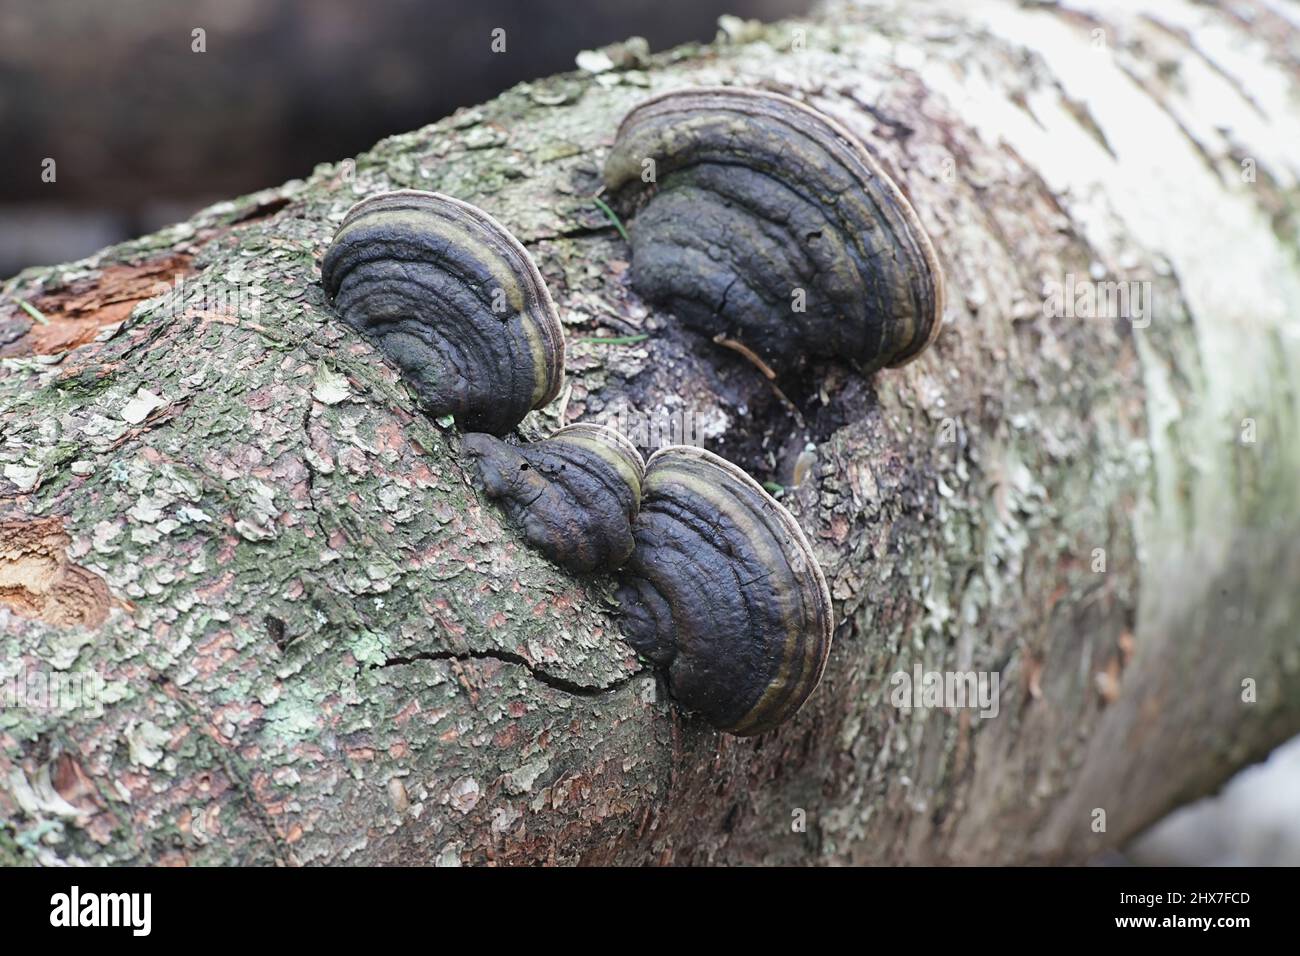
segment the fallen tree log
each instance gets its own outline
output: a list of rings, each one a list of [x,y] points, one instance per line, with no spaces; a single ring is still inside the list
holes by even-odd
[[[0,623],[0,863],[717,863],[1082,861],[1109,849],[1300,731],[1300,363],[1297,162],[1283,147],[1300,139],[1294,14],[1260,0],[1225,7],[1081,0],[1067,4],[833,4],[807,22],[728,26],[724,39],[609,70],[542,79],[285,186],[210,208],[190,221],[68,266],[30,270],[6,284],[0,311]],[[620,636],[609,576],[572,577],[533,553],[473,483],[455,429],[422,417],[396,372],[330,313],[319,283],[319,260],[345,210],[359,197],[390,188],[438,189],[486,208],[529,247],[557,301],[569,340],[567,390],[522,428],[532,438],[572,420],[618,421],[635,431],[662,410],[763,481],[785,482],[792,457],[811,444],[810,478],[784,494],[817,551],[835,602],[836,638],[823,683],[794,721],[754,740],[728,737],[677,711]],[[687,332],[629,291],[627,244],[596,202],[602,161],[621,117],[652,90],[718,82],[775,90],[813,103],[859,134],[911,199],[939,251],[949,286],[944,330],[918,362],[866,379],[827,365],[802,393],[780,396],[743,356]],[[998,695],[981,708],[926,695],[926,673],[996,676]]]

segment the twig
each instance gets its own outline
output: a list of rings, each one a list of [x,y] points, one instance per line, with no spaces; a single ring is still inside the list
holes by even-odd
[[[17,301],[20,307],[32,317],[36,321],[43,325],[49,325],[49,320],[45,315],[24,299],[19,298]]]
[[[740,354],[753,364],[771,381],[776,380],[776,373],[755,353],[741,342],[728,338],[724,334],[720,333],[713,337],[713,342],[733,350]]]
[[[727,348],[731,349],[744,357],[760,371],[766,378],[774,393],[795,419],[800,429],[806,428],[805,421],[800,411],[785,394],[776,383],[776,372],[749,348],[739,341],[728,338],[723,334],[719,333],[713,337],[712,341]]]

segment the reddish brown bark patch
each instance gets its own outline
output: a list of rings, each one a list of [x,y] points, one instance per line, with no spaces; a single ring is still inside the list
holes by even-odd
[[[59,354],[91,341],[102,328],[121,322],[129,316],[136,304],[159,294],[160,286],[173,284],[177,276],[195,275],[190,255],[172,254],[165,257],[133,265],[111,265],[104,268],[96,278],[78,281],[60,289],[49,291],[30,301],[30,305],[43,315],[47,322],[34,321],[25,333],[0,349],[0,356],[9,357]]]
[[[62,626],[99,626],[107,617],[111,604],[110,593],[103,579],[93,572],[72,563],[66,556],[70,538],[63,530],[61,518],[0,521],[0,604],[20,615]]]
[[[61,753],[51,762],[50,775],[52,785],[61,798],[75,808],[87,814],[95,812],[102,804],[93,781],[77,761],[69,753]]]

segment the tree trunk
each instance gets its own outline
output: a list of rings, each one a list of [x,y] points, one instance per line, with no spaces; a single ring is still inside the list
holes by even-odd
[[[1256,0],[1217,10],[1193,4],[898,3],[824,7],[811,22],[734,26],[716,46],[672,50],[640,68],[542,79],[298,182],[208,209],[191,221],[70,266],[28,271],[7,284],[1,311],[0,687],[0,863],[963,862],[1081,861],[1114,846],[1300,730],[1300,364],[1297,159],[1283,150],[1300,139],[1295,10]],[[523,427],[534,438],[562,423],[676,410],[761,480],[783,481],[791,452],[815,444],[813,475],[784,497],[815,544],[836,604],[836,639],[823,683],[794,721],[759,739],[723,737],[677,709],[620,637],[611,576],[571,577],[530,550],[471,481],[455,430],[422,417],[395,371],[326,308],[317,263],[346,207],[364,194],[400,187],[442,190],[486,208],[526,243],[549,282],[570,336],[567,391]],[[601,163],[622,115],[653,90],[717,82],[772,89],[804,99],[856,130],[905,191],[934,239],[948,278],[944,331],[920,361],[870,378],[827,367],[791,407],[741,355],[689,335],[630,292],[626,243],[594,202]],[[997,716],[969,707],[898,707],[902,678],[923,671],[997,674]],[[1118,318],[1078,296],[1134,282],[1148,308]]]

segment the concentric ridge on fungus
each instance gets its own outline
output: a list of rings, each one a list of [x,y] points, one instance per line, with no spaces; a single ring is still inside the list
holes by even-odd
[[[798,370],[808,356],[838,357],[866,371],[905,364],[923,351],[940,329],[944,302],[942,274],[933,248],[911,205],[858,139],[837,121],[784,95],[733,88],[702,88],[670,91],[641,103],[624,119],[604,169],[605,186],[631,221],[632,283],[639,294],[710,336],[722,335],[745,344],[783,374]],[[653,160],[654,183],[642,181],[648,160]],[[797,291],[803,290],[805,312],[798,309]]]
[[[631,524],[639,508],[645,464],[636,448],[617,431],[586,422],[561,428],[545,441],[516,446],[484,434],[465,435],[463,449],[474,459],[486,494],[499,501],[530,543],[556,562],[579,573],[616,568],[626,561],[633,548]]]
[[[562,328],[544,281],[526,250],[504,227],[480,208],[438,193],[403,190],[376,195],[357,203],[346,215],[322,261],[322,282],[340,318],[369,338],[399,368],[431,416],[454,415],[460,428],[504,435],[531,410],[549,403],[558,393],[563,382],[564,354]]]
[[[739,467],[702,449],[672,445],[653,454],[647,463],[640,513],[633,527],[636,545],[622,574],[618,594],[627,642],[664,670],[673,698],[720,729],[738,735],[762,734],[794,714],[817,686],[830,651],[833,622],[831,601],[823,575],[807,540],[792,515]]]

